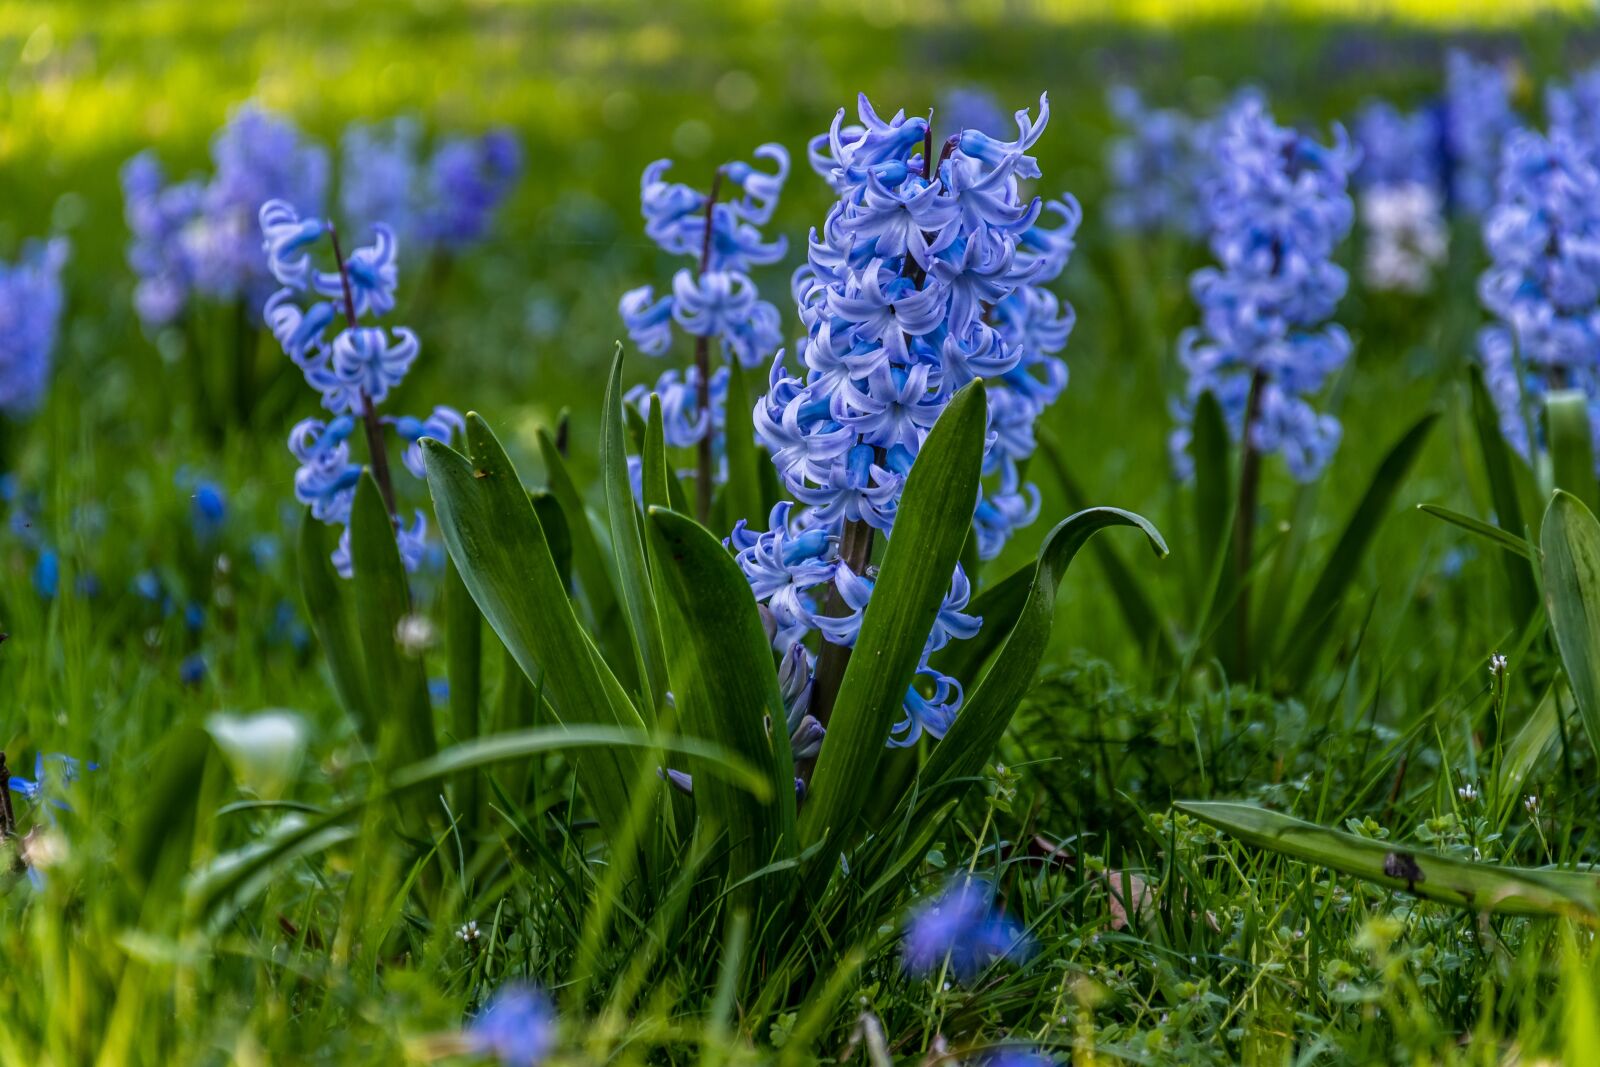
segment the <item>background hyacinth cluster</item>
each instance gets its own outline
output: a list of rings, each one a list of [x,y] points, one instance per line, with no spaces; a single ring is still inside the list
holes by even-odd
[[[1352,225],[1353,209],[1346,185],[1358,155],[1339,126],[1329,146],[1277,124],[1258,98],[1241,101],[1223,119],[1216,139],[1217,167],[1205,190],[1211,249],[1219,265],[1195,272],[1190,285],[1201,314],[1201,325],[1180,337],[1180,359],[1189,377],[1178,413],[1183,424],[1170,441],[1175,468],[1190,471],[1188,421],[1201,394],[1211,392],[1218,400],[1231,434],[1263,454],[1281,454],[1295,479],[1313,479],[1329,461],[1340,440],[1340,425],[1332,415],[1317,412],[1308,400],[1349,357],[1352,342],[1339,324],[1323,325],[1346,290],[1347,275],[1332,257]]]
[[[63,237],[28,243],[15,263],[0,263],[0,417],[19,418],[33,412],[42,402],[50,377],[64,304],[64,295],[61,274],[69,253],[69,244]],[[4,473],[5,456],[0,455],[0,474]]]
[[[135,311],[152,330],[177,321],[196,298],[223,303],[242,301],[254,315],[276,284],[260,255],[257,213],[265,202],[278,198],[318,215],[328,206],[331,177],[330,155],[288,120],[250,102],[234,110],[211,144],[212,175],[170,180],[155,151],[146,149],[127,161],[121,171],[125,218],[131,235],[126,258],[138,278],[134,293]],[[457,250],[480,239],[521,171],[520,146],[506,131],[495,131],[476,139],[446,138],[426,160],[420,156],[420,132],[413,120],[398,118],[380,128],[358,123],[346,130],[339,174],[339,203],[352,224],[363,228],[382,221],[408,246]]]
[[[406,376],[419,352],[419,341],[411,329],[377,324],[396,306],[398,239],[383,222],[372,227],[373,245],[357,247],[331,271],[317,270],[312,254],[332,241],[334,230],[323,218],[303,217],[285,200],[268,200],[259,210],[263,250],[272,276],[282,286],[266,300],[262,315],[276,338],[333,418],[304,418],[291,431],[287,446],[300,465],[294,476],[294,496],[325,524],[346,526],[332,559],[336,570],[347,578],[351,572],[349,519],[362,467],[352,459],[350,439],[364,429],[373,469],[386,471],[387,461],[370,453],[386,447],[383,426],[391,429],[404,445],[403,466],[418,479],[425,477],[419,441],[425,436],[448,443],[465,425],[459,412],[440,405],[428,416],[379,417],[377,409]],[[416,570],[426,547],[427,518],[418,508],[408,524],[402,522],[385,472],[378,475],[394,520],[401,558],[408,570]]]

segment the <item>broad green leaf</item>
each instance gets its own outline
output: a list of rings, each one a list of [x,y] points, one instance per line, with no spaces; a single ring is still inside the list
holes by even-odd
[[[537,436],[550,492],[560,505],[566,520],[572,548],[572,567],[581,595],[580,599],[588,626],[614,666],[628,668],[623,680],[630,685],[636,682],[631,673],[631,646],[626,624],[613,585],[607,553],[596,536],[594,526],[555,442],[547,431],[541,429]]]
[[[1596,480],[1592,432],[1589,416],[1587,396],[1580,390],[1567,389],[1550,392],[1546,397],[1544,414],[1554,488],[1572,493],[1592,511],[1600,507],[1600,484]]]
[[[1118,509],[1101,507],[1081,511],[1062,521],[1048,534],[1042,546],[1022,612],[1009,633],[994,663],[976,690],[972,692],[945,737],[934,748],[921,777],[930,793],[980,773],[1003,735],[1018,705],[1030,686],[1049,643],[1060,582],[1079,550],[1097,531],[1118,525],[1141,529],[1157,557],[1167,556],[1168,548],[1157,529],[1141,516]]]
[[[1473,364],[1469,373],[1473,419],[1490,491],[1492,505],[1498,525],[1513,537],[1527,537],[1517,476],[1520,470],[1526,478],[1526,471],[1505,440],[1500,427],[1499,415],[1485,385],[1481,368]],[[1507,558],[1504,563],[1512,606],[1518,621],[1531,617],[1540,603],[1531,565]]]
[[[1142,651],[1153,649],[1159,662],[1172,664],[1177,658],[1176,643],[1162,613],[1156,607],[1147,589],[1111,542],[1103,540],[1094,540],[1092,547],[1115,597],[1129,631]],[[1074,511],[1088,509],[1087,496],[1068,469],[1052,436],[1042,428],[1037,433],[1041,453],[1051,467],[1065,495],[1068,507]],[[1224,449],[1222,463],[1224,513],[1221,518],[1222,532],[1226,531],[1228,505],[1226,471],[1226,430],[1222,430]],[[1010,620],[1005,620],[999,636],[1010,633]],[[1212,556],[1202,554],[1204,565],[1211,566]],[[1019,573],[1032,574],[1034,567],[1026,565]]]
[[[1549,617],[1566,675],[1591,744],[1600,750],[1600,523],[1578,497],[1557,489],[1544,516],[1540,538],[1544,593]]]
[[[1220,829],[1247,844],[1321,866],[1426,899],[1483,912],[1600,916],[1600,874],[1493,866],[1415,850],[1387,841],[1378,841],[1335,830],[1247,804],[1226,802],[1178,802],[1173,807]]]
[[[573,583],[573,546],[571,529],[564,510],[555,496],[547,490],[532,490],[529,495],[536,514],[546,535],[554,562],[564,587],[571,591]]]
[[[1533,560],[1533,550],[1527,542],[1498,527],[1445,507],[1432,504],[1418,504],[1418,510],[1465,530],[1493,545],[1524,560]]]
[[[573,728],[592,724],[634,730],[643,729],[643,721],[581,627],[561,581],[546,538],[530,500],[498,441],[479,416],[469,413],[467,435],[472,461],[430,438],[422,444],[435,509],[447,549],[474,601],[529,680],[541,685],[558,721]],[[638,754],[602,749],[584,751],[578,758],[580,782],[608,833],[621,834],[629,819],[628,791],[639,778]]]
[[[1287,628],[1280,670],[1288,678],[1302,678],[1334,631],[1332,620],[1358,570],[1368,548],[1391,507],[1393,499],[1412,466],[1438,416],[1430,411],[1413,424],[1385,456],[1302,606],[1294,624]]]
[[[645,522],[661,595],[660,607],[668,639],[668,672],[684,731],[736,754],[767,776],[772,799],[760,806],[736,794],[731,784],[703,777],[698,761],[691,761],[695,806],[701,817],[728,827],[732,852],[731,876],[737,881],[796,850],[794,768],[770,642],[764,630],[747,580],[720,540],[689,517],[652,507]]]
[[[640,517],[628,475],[621,380],[623,353],[619,343],[613,359],[604,398],[601,422],[600,461],[616,577],[615,584],[633,639],[635,661],[640,679],[640,710],[646,724],[653,723],[666,693],[665,655],[640,527]]]
[[[986,421],[986,400],[981,380],[958,391],[927,437],[907,479],[896,520],[854,650],[847,664],[799,824],[802,844],[807,846],[830,834],[834,843],[822,856],[839,849],[854,826],[873,783],[890,729],[898,718],[941,602],[948,592],[957,559],[970,526],[977,497]]]
[[[312,627],[329,667],[339,699],[367,742],[375,742],[377,723],[367,696],[365,662],[355,635],[342,584],[331,563],[333,540],[330,527],[315,519],[308,510],[303,514],[299,538],[299,573],[302,592]]]
[[[767,510],[764,506],[761,467],[772,466],[755,442],[751,407],[745,372],[736,358],[729,361],[728,402],[726,408],[724,432],[727,478],[723,493],[726,520],[722,528],[731,529],[741,519],[746,520],[750,529],[761,532],[766,529]]]
[[[367,667],[367,691],[371,694],[380,746],[390,758],[419,759],[436,749],[431,703],[422,656],[401,650],[400,629],[412,610],[408,576],[400,557],[393,522],[372,473],[365,471],[358,483],[351,513],[352,594],[357,627]]]
[[[1522,796],[1525,783],[1544,757],[1553,747],[1561,735],[1560,712],[1558,701],[1558,686],[1552,684],[1506,746],[1496,771],[1497,795],[1500,799],[1500,820],[1512,811]]]

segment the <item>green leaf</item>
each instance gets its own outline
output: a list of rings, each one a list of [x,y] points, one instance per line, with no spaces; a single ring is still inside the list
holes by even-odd
[[[1178,802],[1173,807],[1220,829],[1247,844],[1322,866],[1426,899],[1485,912],[1516,914],[1559,914],[1593,916],[1600,913],[1600,876],[1572,871],[1541,870],[1493,866],[1415,850],[1326,828],[1297,818],[1245,804],[1225,802]]]
[[[1498,527],[1445,507],[1432,504],[1418,504],[1418,510],[1465,530],[1493,545],[1525,560],[1533,560],[1533,550],[1527,542]]]
[[[1374,536],[1390,510],[1394,498],[1439,416],[1430,411],[1413,424],[1387,454],[1346,526],[1300,610],[1295,623],[1287,629],[1280,669],[1287,678],[1301,678],[1333,632],[1333,617],[1342,602]]]
[[[556,444],[547,431],[540,429],[538,440],[548,482],[548,490],[560,505],[566,519],[572,553],[572,566],[589,630],[607,652],[609,663],[618,664],[632,659],[628,632],[614,589],[607,555],[595,533],[593,524]],[[636,681],[630,675],[625,679],[630,685]]]
[[[874,781],[890,729],[899,715],[942,600],[948,592],[957,559],[968,532],[977,497],[986,420],[985,394],[980,380],[958,391],[927,437],[907,479],[891,538],[832,712],[800,824],[802,846],[808,846],[830,833],[835,844],[818,858],[823,867],[852,830]]]
[[[656,507],[670,508],[672,497],[669,482],[670,470],[666,457],[663,420],[659,395],[652,393],[649,398],[645,431],[640,442],[642,497],[645,508]]]
[[[724,431],[727,479],[723,494],[726,521],[725,528],[731,530],[740,518],[746,520],[751,531],[762,531],[766,529],[767,510],[764,505],[761,467],[771,465],[755,443],[751,406],[745,372],[736,358],[729,361],[730,372]]]
[[[351,513],[352,590],[357,627],[367,665],[367,686],[378,721],[379,744],[391,755],[407,760],[422,758],[436,750],[433,715],[422,657],[404,653],[397,638],[402,622],[411,612],[409,580],[398,550],[395,527],[375,480],[368,470],[358,482]]]
[[[718,538],[685,515],[651,507],[646,522],[655,569],[662,592],[660,605],[669,638],[668,671],[682,727],[691,735],[707,739],[759,769],[770,785],[771,800],[760,806],[734,794],[729,783],[704,779],[697,761],[688,766],[694,777],[694,802],[700,816],[728,827],[732,850],[731,876],[737,881],[796,850],[794,767],[771,647],[745,576]]]
[[[1159,662],[1172,663],[1177,659],[1176,643],[1162,613],[1156,608],[1149,592],[1112,543],[1096,539],[1093,548],[1118,605],[1128,630],[1142,650],[1153,649]],[[1088,507],[1086,495],[1069,471],[1053,437],[1042,427],[1037,433],[1041,453],[1051,467],[1072,510],[1081,511]],[[1222,463],[1223,483],[1223,502],[1222,530],[1226,532],[1228,491],[1226,452],[1224,447]],[[1010,633],[1010,619],[1005,619],[999,634]],[[1032,574],[1034,567],[1026,566],[1017,574]],[[1201,556],[1209,567],[1212,556]],[[1227,432],[1223,429],[1223,441],[1225,446]]]
[[[480,732],[481,714],[483,644],[483,619],[454,564],[446,558],[443,596],[447,652],[447,671],[453,740],[458,743],[476,738]],[[456,783],[456,808],[469,827],[475,825],[479,805],[476,779],[465,777]]]
[[[186,888],[190,915],[203,919],[210,918],[225,904],[239,905],[241,896],[265,886],[261,875],[293,859],[349,838],[337,829],[373,804],[458,777],[468,772],[507,762],[521,762],[549,752],[569,752],[580,767],[590,762],[586,757],[625,749],[642,757],[661,752],[698,761],[709,776],[733,783],[759,802],[771,798],[769,778],[736,755],[700,739],[681,737],[657,738],[643,731],[588,725],[576,727],[547,727],[481,737],[443,750],[427,759],[396,770],[380,788],[345,801],[312,818],[292,824],[265,842],[255,842],[193,874]]]
[[[615,584],[633,640],[634,656],[640,680],[640,709],[646,723],[653,723],[666,694],[665,657],[641,532],[639,513],[628,476],[621,379],[623,353],[619,343],[614,356],[604,397],[601,421],[600,460],[616,577]]]
[[[643,721],[579,622],[561,580],[540,522],[505,452],[480,416],[468,414],[467,437],[472,461],[430,438],[422,442],[430,489],[446,547],[474,601],[530,681],[542,682],[545,695],[559,721],[572,727],[593,724],[633,730],[643,729]],[[607,832],[616,841],[630,823],[629,791],[641,780],[638,754],[599,749],[579,755],[579,779]]]
[[[1543,584],[1548,614],[1568,681],[1591,744],[1600,751],[1600,524],[1580,499],[1564,490],[1556,490],[1544,517],[1541,535]]]
[[[343,594],[342,582],[331,565],[332,541],[331,528],[314,518],[308,509],[302,518],[299,540],[299,571],[302,593],[314,633],[328,663],[338,697],[365,740],[370,743],[376,740],[376,719],[368,710],[370,704],[366,689],[366,667]]]
[[[1059,584],[1077,553],[1093,534],[1108,527],[1125,526],[1141,529],[1158,559],[1169,552],[1158,530],[1141,516],[1118,509],[1101,507],[1081,511],[1062,521],[1048,534],[1040,550],[1024,607],[989,672],[967,701],[944,738],[935,746],[921,776],[929,795],[981,773],[1033,680],[1050,640]],[[929,796],[930,801],[945,802],[943,797]]]
[[[573,583],[573,543],[571,529],[564,511],[555,495],[546,490],[534,490],[528,495],[549,543],[553,560],[564,587],[571,591]]]
[[[122,834],[119,843],[122,866],[135,888],[142,892],[149,887],[175,883],[178,875],[189,866],[200,831],[202,813],[213,812],[219,787],[211,756],[216,749],[210,735],[196,727],[181,727],[160,745],[152,769],[144,774],[137,807],[133,810],[131,823]]]
[[[1469,374],[1473,419],[1489,486],[1492,505],[1498,525],[1513,537],[1527,537],[1517,476],[1520,470],[1526,479],[1526,471],[1503,437],[1498,412],[1487,390],[1480,367],[1472,364]],[[1504,563],[1512,607],[1518,621],[1531,617],[1539,605],[1538,593],[1531,565],[1507,558]]]
[[[1560,716],[1556,685],[1552,684],[1507,745],[1496,770],[1497,790],[1500,806],[1499,817],[1502,821],[1511,812],[1523,793],[1523,785],[1561,735]]]
[[[1592,511],[1600,507],[1600,485],[1596,479],[1592,433],[1587,398],[1581,390],[1567,389],[1550,392],[1546,397],[1544,412],[1554,488],[1572,493]]]

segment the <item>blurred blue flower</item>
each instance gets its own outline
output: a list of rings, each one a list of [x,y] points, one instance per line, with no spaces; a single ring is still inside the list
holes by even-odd
[[[44,397],[54,359],[64,301],[61,273],[70,249],[63,237],[43,242],[28,242],[16,263],[0,263],[0,417],[22,418],[38,408]]]
[[[1452,50],[1447,57],[1446,86],[1443,120],[1444,144],[1449,173],[1449,196],[1451,209],[1472,218],[1483,214],[1494,200],[1495,174],[1499,164],[1502,142],[1521,123],[1511,105],[1512,71],[1506,64],[1477,60],[1461,50]]]
[[[522,173],[522,149],[509,131],[496,130],[476,138],[454,138],[444,141],[434,152],[427,166],[427,183],[418,228],[423,240],[452,251],[484,239],[496,212]]]
[[[497,990],[484,1011],[466,1026],[465,1035],[469,1045],[476,1054],[492,1057],[508,1067],[533,1067],[544,1060],[555,1046],[558,1034],[558,1023],[553,1004],[544,992],[526,983],[510,983]]]
[[[1350,356],[1350,339],[1338,324],[1322,326],[1346,290],[1346,273],[1332,262],[1332,255],[1351,227],[1353,206],[1346,189],[1350,171],[1358,156],[1338,126],[1333,143],[1326,147],[1291,129],[1278,126],[1259,98],[1246,98],[1226,115],[1216,141],[1217,171],[1205,190],[1211,249],[1220,266],[1195,271],[1190,287],[1201,312],[1201,324],[1180,336],[1179,357],[1189,377],[1177,414],[1181,425],[1171,439],[1174,467],[1187,478],[1192,464],[1187,452],[1193,406],[1207,390],[1218,399],[1234,439],[1249,435],[1250,445],[1262,453],[1280,453],[1297,481],[1311,481],[1329,461],[1340,440],[1340,426],[1332,416],[1316,413],[1307,400]],[[1259,390],[1255,418],[1245,426],[1253,382]]]
[[[63,811],[71,810],[61,795],[80,775],[84,767],[79,759],[61,753],[37,753],[34,765],[34,778],[30,780],[13,775],[9,778],[10,790],[30,802],[47,802],[50,807]],[[86,768],[90,771],[99,770],[99,765],[91,762]]]
[[[1420,184],[1432,189],[1442,188],[1444,181],[1443,135],[1437,111],[1425,109],[1405,113],[1387,101],[1369,101],[1358,113],[1352,125],[1353,137],[1362,154],[1351,178],[1360,187]]]
[[[1487,385],[1499,409],[1504,436],[1524,455],[1530,454],[1534,417],[1548,390],[1566,388],[1581,389],[1589,398],[1592,425],[1600,428],[1600,170],[1587,148],[1560,129],[1547,136],[1521,129],[1506,139],[1495,202],[1484,217],[1483,232],[1492,263],[1479,278],[1479,298],[1497,321],[1479,330],[1478,347]]]
[[[185,657],[180,664],[179,673],[181,682],[186,685],[197,685],[204,679],[206,672],[206,663],[204,657],[199,653],[194,653]]]
[[[902,964],[909,973],[919,977],[936,976],[948,961],[949,972],[960,981],[972,980],[1000,957],[1021,961],[1031,953],[1031,943],[1021,925],[1001,915],[994,905],[994,885],[985,879],[959,873],[938,894],[915,909],[908,922],[903,945]]]
[[[40,552],[32,572],[32,581],[37,594],[46,599],[55,599],[59,588],[59,559],[54,549],[44,548]]]
[[[421,128],[413,118],[401,116],[379,124],[352,123],[346,127],[340,141],[340,210],[347,223],[362,232],[380,222],[388,224],[403,244],[414,238],[420,199],[421,168],[419,162]]]
[[[1107,93],[1111,112],[1124,132],[1109,142],[1107,168],[1112,190],[1106,206],[1107,219],[1114,229],[1145,233],[1171,232],[1193,237],[1206,232],[1201,190],[1209,165],[1209,124],[1172,108],[1149,108],[1135,88],[1117,85]]]

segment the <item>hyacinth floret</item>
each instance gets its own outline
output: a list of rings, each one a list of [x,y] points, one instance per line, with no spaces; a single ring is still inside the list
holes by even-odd
[[[1137,90],[1129,86],[1116,86],[1107,93],[1110,110],[1124,132],[1111,140],[1106,164],[1112,189],[1106,208],[1108,220],[1114,229],[1147,234],[1169,232],[1197,238],[1206,231],[1201,191],[1208,160],[1208,124],[1174,108],[1155,108],[1147,105]]]
[[[1353,175],[1365,237],[1362,271],[1365,280],[1373,289],[1421,293],[1431,288],[1435,271],[1448,253],[1448,229],[1445,217],[1446,189],[1442,130],[1437,108],[1404,112],[1380,100],[1366,105],[1354,121],[1354,135],[1362,157]]]
[[[268,200],[259,211],[261,246],[268,269],[281,286],[264,304],[264,318],[285,351],[334,417],[303,420],[292,429],[287,446],[299,464],[295,477],[295,497],[321,522],[346,526],[332,560],[338,572],[347,577],[351,570],[349,521],[361,467],[352,460],[349,442],[359,426],[365,430],[369,448],[385,448],[382,426],[389,426],[404,446],[403,465],[415,478],[425,478],[420,442],[424,436],[448,442],[464,429],[464,420],[456,410],[439,405],[426,417],[380,417],[375,410],[403,380],[420,351],[414,332],[368,322],[393,310],[398,279],[398,241],[386,223],[373,224],[373,244],[356,248],[330,271],[317,270],[315,253],[325,236],[333,249],[340,249],[333,227],[323,218],[304,217],[287,201]],[[394,516],[399,553],[409,571],[419,566],[426,548],[426,515],[417,510],[409,524]],[[372,457],[388,505],[393,509],[392,488],[386,484],[387,455]],[[330,339],[328,335],[342,317],[344,323]]]
[[[1552,389],[1578,388],[1588,396],[1593,426],[1600,411],[1600,170],[1585,147],[1559,128],[1547,136],[1531,130],[1519,130],[1505,142],[1495,204],[1484,217],[1484,238],[1492,263],[1479,279],[1479,299],[1497,320],[1480,331],[1478,345],[1488,385],[1500,411],[1503,431],[1513,446],[1527,456],[1536,412],[1545,394]]]
[[[1181,425],[1171,440],[1174,467],[1187,478],[1192,465],[1187,453],[1194,405],[1207,390],[1216,397],[1235,441],[1246,435],[1256,452],[1282,454],[1294,478],[1308,482],[1322,470],[1338,446],[1341,431],[1336,418],[1316,411],[1308,400],[1349,357],[1350,339],[1340,325],[1323,325],[1345,292],[1348,277],[1331,257],[1350,229],[1353,210],[1346,183],[1358,156],[1339,126],[1329,146],[1275,123],[1261,100],[1251,97],[1238,102],[1224,118],[1217,139],[1217,168],[1206,189],[1211,248],[1219,265],[1196,271],[1190,287],[1201,312],[1201,326],[1184,331],[1179,343],[1179,357],[1190,378],[1176,411]],[[1252,392],[1257,392],[1253,417],[1249,412]]]

